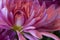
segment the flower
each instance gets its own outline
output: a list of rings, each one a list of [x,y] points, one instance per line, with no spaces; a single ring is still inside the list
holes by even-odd
[[[49,8],[46,9],[46,5],[45,5],[45,2],[44,1],[41,7],[39,3],[38,0],[34,0],[34,1],[31,0],[31,1],[29,1],[27,0],[27,1],[24,1],[24,0],[18,0],[16,1],[16,0],[5,0],[5,1],[3,1],[1,0],[2,2],[1,2],[1,7],[0,7],[0,27],[1,29],[12,30],[16,31],[19,39],[19,40],[27,40],[25,38],[28,38],[29,40],[38,40],[41,39],[43,35],[49,37],[53,38],[54,40],[60,40],[60,38],[58,38],[56,35],[53,34],[51,32],[53,31],[60,30],[60,25],[58,25],[59,23],[58,23],[59,21],[57,22],[57,19],[59,19],[59,17],[60,15],[59,16],[56,15],[60,14],[60,12],[58,12],[60,9],[55,9],[55,6],[53,5],[50,6]],[[2,7],[2,5],[4,6]],[[56,23],[54,23],[56,21]],[[57,12],[58,12],[58,13]],[[57,24],[56,23],[57,23]]]

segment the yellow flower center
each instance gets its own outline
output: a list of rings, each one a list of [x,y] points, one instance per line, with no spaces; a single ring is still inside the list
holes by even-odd
[[[16,31],[21,31],[23,28],[20,26],[13,26],[13,30],[15,31],[18,30]]]

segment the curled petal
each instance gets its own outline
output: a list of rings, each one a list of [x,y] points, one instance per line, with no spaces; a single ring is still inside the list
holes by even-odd
[[[24,36],[30,40],[38,40],[38,39],[31,35],[24,33]]]
[[[21,15],[17,17],[16,20],[16,25],[18,26],[22,26],[24,22],[24,17],[25,16]]]
[[[41,40],[42,36],[43,35],[39,34],[41,33],[35,30],[28,30],[30,31],[26,31],[29,33],[35,37],[38,38],[40,38]]]
[[[42,35],[52,38],[55,40],[60,40],[60,37],[59,39],[56,35],[49,33],[45,32],[41,32]]]

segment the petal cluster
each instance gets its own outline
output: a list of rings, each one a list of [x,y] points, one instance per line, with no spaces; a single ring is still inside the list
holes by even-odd
[[[60,40],[60,38],[59,38],[55,35],[50,32],[53,32],[59,30],[60,30],[60,6],[59,8],[55,8],[55,5],[53,4],[47,8],[46,9],[46,5],[44,1],[42,4],[43,5],[40,5],[38,0],[0,0],[0,28],[3,29],[16,31],[16,32],[18,36],[18,40],[26,40],[26,38],[30,40],[38,40],[43,38],[43,35],[49,37],[53,38],[55,40]],[[6,37],[8,38],[10,37]],[[1,38],[1,40],[2,40],[2,39]],[[5,40],[5,39],[4,38],[4,40]],[[12,40],[13,39],[11,39],[11,40]],[[9,40],[10,40],[10,39],[9,39]]]

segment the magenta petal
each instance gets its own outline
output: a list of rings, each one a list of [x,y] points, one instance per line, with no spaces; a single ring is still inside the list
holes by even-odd
[[[28,20],[29,21],[33,18],[35,14],[33,10],[33,7],[30,14],[31,14],[31,15]]]
[[[2,14],[6,19],[8,15],[8,11],[7,7],[5,7],[1,9]]]
[[[4,20],[3,21],[1,17],[0,19],[0,28],[5,29],[10,29],[11,28]]]
[[[47,18],[47,14],[45,13],[43,18],[40,18],[42,19],[38,21],[35,25],[36,27],[38,24],[38,27],[45,24],[43,24]]]
[[[8,25],[5,21],[4,19],[3,21],[3,17],[2,19],[0,15],[0,25],[4,24],[2,25]]]
[[[11,30],[0,29],[0,40],[12,40],[17,39],[16,35],[17,35],[15,31]]]
[[[10,40],[9,36],[7,36],[6,35],[5,40]]]
[[[36,21],[36,19],[32,19],[29,23],[28,21],[28,25],[27,23],[26,26],[30,26],[34,24]]]
[[[57,19],[60,19],[60,7],[56,9],[56,10],[58,14]]]
[[[2,8],[2,0],[0,0],[0,11]]]
[[[38,39],[31,35],[24,33],[24,36],[30,40],[38,40]]]
[[[32,9],[32,13],[31,16],[27,19],[25,24],[28,24],[33,18],[35,14],[33,10]]]
[[[4,24],[9,24],[7,25],[11,26],[11,24],[8,19],[7,14],[3,15],[5,14],[0,11],[0,20],[2,24],[4,21]]]
[[[32,28],[32,30],[36,28],[33,26],[28,26],[23,29],[24,31],[27,30],[31,30]]]
[[[11,24],[14,24],[14,21],[16,21],[14,20],[14,16],[12,12],[8,13],[8,19]],[[13,20],[14,20],[14,21]]]
[[[4,25],[0,25],[1,30],[2,29],[6,29],[10,30],[12,28],[10,26]]]
[[[60,38],[59,38],[55,35],[50,33],[44,32],[40,32],[42,35],[52,38],[55,40],[60,40]]]
[[[17,31],[17,33],[19,40],[26,40],[21,33]]]
[[[34,36],[34,37],[39,38],[41,39],[42,37],[41,33],[35,30],[29,30],[28,33],[29,33]]]
[[[33,4],[31,9],[33,9],[33,10],[35,13],[34,13],[35,14],[34,17],[36,17],[39,14],[40,11],[40,5],[38,0],[35,0],[33,1]],[[32,11],[32,10],[31,11]]]

